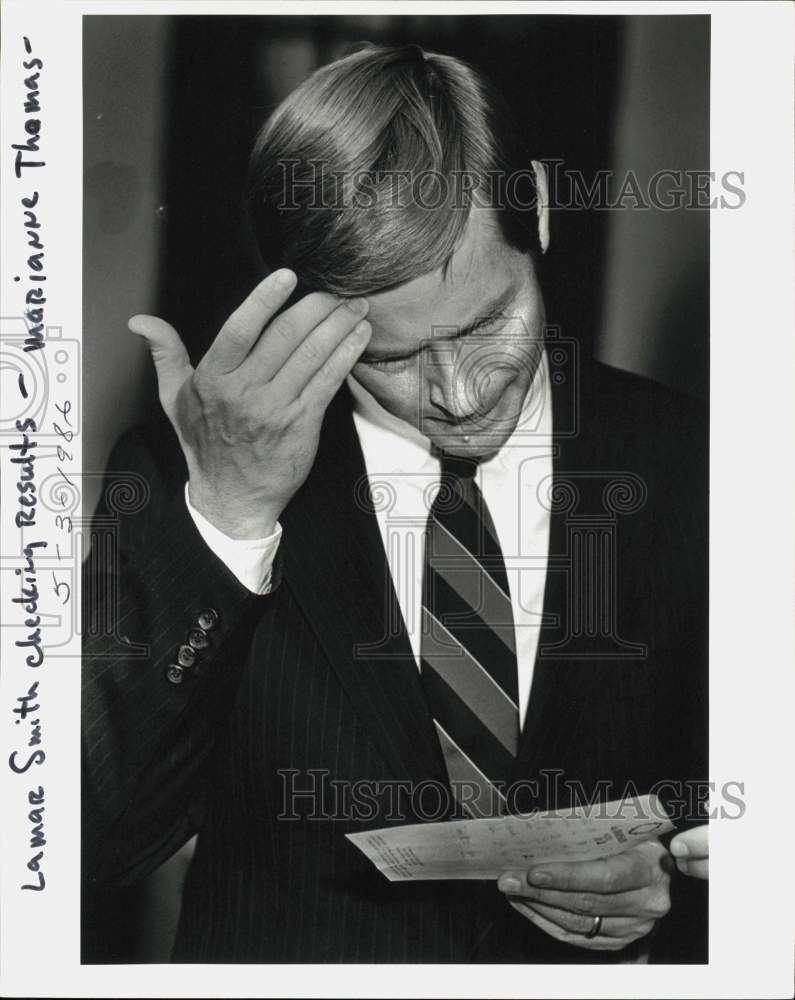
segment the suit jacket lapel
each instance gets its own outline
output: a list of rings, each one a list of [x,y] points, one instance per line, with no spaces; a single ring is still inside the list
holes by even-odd
[[[520,741],[515,773],[517,780],[527,776],[538,764],[562,756],[556,752],[562,741],[571,741],[588,691],[598,672],[585,663],[550,656],[549,652],[566,628],[569,577],[567,528],[568,508],[563,500],[567,494],[566,474],[581,468],[585,455],[589,460],[597,460],[592,448],[598,447],[598,441],[583,441],[587,430],[582,392],[587,384],[577,365],[573,378],[561,384],[552,381],[553,435],[552,484],[546,495],[551,508],[548,559],[544,601],[544,621],[541,628],[528,706]]]
[[[443,758],[423,694],[418,671],[393,586],[376,518],[372,509],[363,456],[352,419],[350,394],[343,388],[327,411],[317,457],[309,477],[283,515],[283,579],[301,606],[347,694],[397,777],[419,782],[427,779],[446,780]]]

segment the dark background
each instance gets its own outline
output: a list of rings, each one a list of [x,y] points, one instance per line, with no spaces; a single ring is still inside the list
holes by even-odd
[[[660,169],[709,169],[709,18],[698,16],[337,16],[320,17],[90,16],[84,17],[84,341],[85,471],[100,471],[119,432],[150,415],[157,399],[145,346],[125,330],[129,315],[150,311],[171,321],[197,358],[233,309],[264,274],[242,210],[243,183],[253,137],[269,111],[316,67],[341,55],[355,42],[415,43],[468,60],[503,90],[536,159],[564,161],[563,167],[592,179],[598,170],[634,171],[641,181]],[[707,397],[709,213],[702,211],[578,211],[553,211],[550,248],[542,274],[549,320],[606,362],[650,376],[696,396]],[[139,888],[87,903],[84,915],[84,962],[167,961],[188,850]],[[89,514],[95,499],[87,490],[84,502]]]

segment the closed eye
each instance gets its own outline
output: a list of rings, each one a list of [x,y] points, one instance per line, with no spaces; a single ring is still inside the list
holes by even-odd
[[[501,312],[481,319],[461,330],[456,334],[442,338],[439,338],[440,342],[454,341],[462,339],[474,333],[483,331],[492,328],[497,325],[499,321],[506,318],[505,314]],[[407,354],[376,358],[363,357],[360,361],[375,369],[389,369],[404,364],[420,354],[427,346],[427,342],[420,348]]]

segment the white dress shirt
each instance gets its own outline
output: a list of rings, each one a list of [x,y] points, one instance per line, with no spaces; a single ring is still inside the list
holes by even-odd
[[[256,539],[238,539],[230,537],[218,529],[191,505],[189,496],[188,483],[185,484],[185,502],[196,527],[206,544],[246,588],[256,594],[267,594],[270,588],[271,572],[282,534],[282,529],[278,521],[274,531],[270,536]]]
[[[546,578],[550,520],[548,506],[542,502],[548,491],[552,467],[552,415],[547,358],[544,353],[515,430],[498,454],[479,465],[476,480],[489,509],[499,539],[509,581],[516,637],[520,717],[524,724],[538,642]],[[430,441],[407,423],[390,414],[352,376],[347,380],[355,402],[353,418],[362,449],[373,502],[390,572],[415,659],[420,667],[421,607],[424,535],[429,508],[440,479],[440,461],[432,453]],[[268,538],[252,540],[229,539],[190,506],[186,485],[186,504],[197,528],[209,547],[250,591],[263,594],[268,592],[271,570],[281,536],[281,526]]]

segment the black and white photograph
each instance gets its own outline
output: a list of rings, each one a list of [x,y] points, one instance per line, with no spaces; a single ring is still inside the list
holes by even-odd
[[[118,423],[142,416],[114,442],[96,518],[116,534],[94,530],[84,589],[84,948],[95,962],[163,956],[166,921],[179,912],[170,958],[179,962],[706,962],[707,467],[709,22],[708,17],[396,17],[88,17],[84,20],[86,365],[114,399],[131,370],[107,351],[108,301],[122,297],[134,311],[124,352],[145,383],[153,362],[156,398],[128,394]],[[597,825],[583,840],[533,844],[535,820],[467,855],[467,822],[583,807]],[[409,829],[380,870],[346,835],[444,823],[449,878],[428,877]],[[142,244],[109,254],[144,184],[161,186]],[[634,841],[611,833],[623,799],[657,795],[659,806],[626,805],[633,825],[654,834],[670,809],[680,833]],[[152,59],[169,82],[152,103],[138,101]],[[139,133],[152,135],[160,176],[148,176]]]
[[[4,500],[3,617],[16,672],[7,675],[9,783],[21,832],[3,860],[25,870],[21,929],[51,885],[68,923],[69,995],[160,995],[589,996],[634,996],[743,996],[755,963],[737,949],[736,993],[716,992],[732,979],[724,928],[764,941],[775,960],[758,973],[777,991],[793,961],[791,907],[782,899],[791,820],[764,815],[790,792],[764,765],[781,766],[792,665],[780,640],[793,609],[760,568],[792,557],[782,469],[787,447],[761,428],[793,408],[784,387],[793,351],[781,283],[791,283],[791,224],[770,223],[770,247],[739,231],[757,196],[768,220],[792,173],[790,128],[779,155],[742,160],[724,152],[726,29],[715,4],[479,5],[76,4],[60,52],[71,60],[75,129],[47,114],[47,61],[31,33],[5,31],[4,76],[19,92],[4,178],[12,187],[3,281]],[[723,276],[738,241],[779,294]],[[749,330],[743,297],[755,296],[771,322]],[[53,753],[48,717],[68,714],[68,736]],[[761,23],[770,37],[785,5],[767,3]],[[762,912],[741,902],[744,891],[774,901]],[[776,80],[793,76],[777,52]]]

